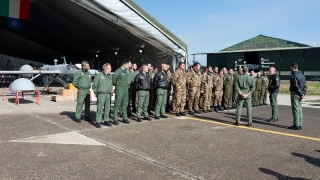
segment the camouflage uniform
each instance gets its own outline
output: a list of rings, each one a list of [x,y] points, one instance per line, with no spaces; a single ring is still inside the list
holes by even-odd
[[[260,100],[262,85],[262,77],[260,76],[261,77],[256,77],[254,78],[255,84],[255,90],[253,94],[254,99],[253,100],[253,106],[259,106],[260,104]]]
[[[216,73],[212,73],[212,81],[213,85],[212,92],[210,105],[213,106],[213,104],[215,97],[215,91],[214,82],[213,82],[219,75]]]
[[[267,103],[267,94],[268,94],[266,89],[264,88],[269,85],[268,84],[269,81],[267,76],[261,76],[262,78],[262,87],[260,100],[260,104],[266,105]]]
[[[224,103],[223,103],[225,108],[228,109],[232,109],[233,92],[234,82],[235,82],[233,74],[226,74],[224,77]]]
[[[207,82],[206,81],[207,72],[206,71],[202,71],[201,76],[200,90],[199,105],[199,109],[203,109],[205,97],[205,87]]]
[[[218,76],[213,80],[214,90],[215,88],[214,93],[214,103],[215,111],[222,110],[223,110],[221,106],[222,99],[223,95],[223,78],[222,76]]]
[[[203,95],[204,99],[203,102],[203,108],[204,112],[209,111],[211,111],[210,108],[212,97],[213,80],[213,76],[211,72],[206,72],[202,75],[202,79]]]
[[[193,70],[188,74],[187,81],[187,82],[189,86],[189,97],[188,102],[189,100],[188,106],[189,104],[189,109],[190,113],[193,113],[193,108],[194,106],[194,110],[197,111],[199,110],[199,103],[200,89],[201,77],[201,73],[198,71]]]
[[[186,80],[187,82],[186,74],[183,69],[178,68],[172,77],[172,82],[171,80],[174,89],[173,102],[172,107],[174,112],[177,113],[182,113],[184,112],[184,108],[186,101]]]

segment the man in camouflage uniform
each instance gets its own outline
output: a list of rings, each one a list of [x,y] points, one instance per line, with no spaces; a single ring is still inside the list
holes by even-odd
[[[187,82],[186,89],[187,87],[186,101],[185,109],[188,109],[189,105],[188,106],[189,102],[188,104],[189,100],[189,86]],[[187,71],[186,76],[188,77],[190,72],[193,71],[193,65],[189,66],[189,67]]]
[[[225,110],[233,109],[232,108],[233,91],[233,89],[235,81],[233,74],[233,69],[231,68],[229,68],[228,72],[229,73],[224,76],[224,102],[224,106]]]
[[[174,89],[173,102],[172,106],[173,110],[176,114],[176,116],[186,116],[186,113],[184,112],[184,108],[186,100],[186,79],[187,81],[185,70],[184,72],[185,66],[186,65],[182,62],[180,62],[178,68],[172,77],[172,84]]]
[[[205,99],[204,95],[206,94],[204,94],[206,83],[206,77],[204,76],[207,76],[207,72],[206,74],[207,69],[203,69],[201,73],[201,79],[200,90],[199,105],[199,109],[203,109],[204,99]]]
[[[262,87],[262,79],[261,74],[262,73],[258,72],[256,77],[254,78],[255,84],[255,90],[253,94],[254,99],[253,100],[253,107],[261,106],[260,105],[260,99]]]
[[[235,90],[235,84],[233,87],[233,93],[232,108],[235,109],[236,109],[238,96],[238,92]],[[239,68],[237,73],[233,74],[234,79],[234,83],[235,83],[238,77],[239,76],[243,74],[242,68]]]
[[[220,71],[217,77],[213,79],[214,91],[214,97],[215,95],[214,102],[214,111],[223,111],[223,107],[221,105],[223,94],[223,70],[220,70]]]
[[[210,107],[210,105],[212,97],[213,80],[213,76],[211,72],[210,73],[209,68],[208,66],[206,70],[203,75],[201,79],[202,79],[203,93],[204,100],[203,101],[203,111],[204,113],[211,112]]]
[[[194,66],[193,71],[190,71],[187,77],[187,83],[189,87],[189,100],[188,98],[189,104],[189,111],[190,115],[194,115],[194,112],[199,114],[201,114],[201,112],[199,110],[199,103],[200,89],[201,77],[200,68],[200,64],[198,63],[197,62]],[[193,110],[194,108],[194,111]]]
[[[218,73],[219,70],[217,66],[215,68],[214,66],[212,77],[213,75],[213,81],[219,76]],[[213,85],[212,92],[212,97],[210,98],[212,98],[210,103],[212,108],[213,106],[214,108],[213,104],[215,97],[215,88]]]
[[[263,72],[262,81],[262,87],[260,100],[260,104],[265,105],[267,105],[267,89],[264,87],[267,87],[269,82],[269,80],[267,76],[267,72],[265,71]]]

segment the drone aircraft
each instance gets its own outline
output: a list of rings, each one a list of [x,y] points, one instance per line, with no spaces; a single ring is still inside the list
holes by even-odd
[[[74,64],[76,65],[66,63],[66,57],[61,57],[65,60],[63,64],[57,64],[58,60],[56,58],[54,61],[55,65],[46,65],[42,66],[39,70],[35,70],[29,65],[24,65],[17,71],[0,71],[1,76],[2,75],[7,74],[9,75],[18,74],[25,78],[30,79],[30,81],[32,81],[38,77],[42,75],[44,75],[43,79],[43,83],[47,86],[49,86],[52,82],[57,81],[63,85],[67,83],[64,81],[70,82],[73,77],[75,72],[81,69],[81,64]],[[90,72],[92,77],[93,77],[99,73],[98,70],[97,70],[92,69],[88,71]]]

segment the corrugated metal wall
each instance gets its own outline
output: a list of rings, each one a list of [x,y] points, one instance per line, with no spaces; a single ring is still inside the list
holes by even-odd
[[[282,80],[286,80],[290,79],[291,73],[290,68],[290,64],[295,62],[299,64],[299,71],[300,69],[309,81],[311,78],[318,77],[320,78],[320,48],[312,48],[308,49],[300,49],[265,51],[259,51],[259,70],[264,71],[268,71],[270,66],[276,67],[277,71],[280,75]],[[234,53],[217,53],[207,54],[207,64],[209,65],[221,67],[235,67],[236,60],[238,65],[243,64],[244,58],[244,52],[236,52]],[[243,59],[240,61],[238,60]]]

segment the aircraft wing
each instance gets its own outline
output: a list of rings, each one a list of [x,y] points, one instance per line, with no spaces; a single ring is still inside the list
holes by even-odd
[[[0,71],[0,74],[61,74],[61,71],[45,71],[37,70],[33,70],[31,71]]]

